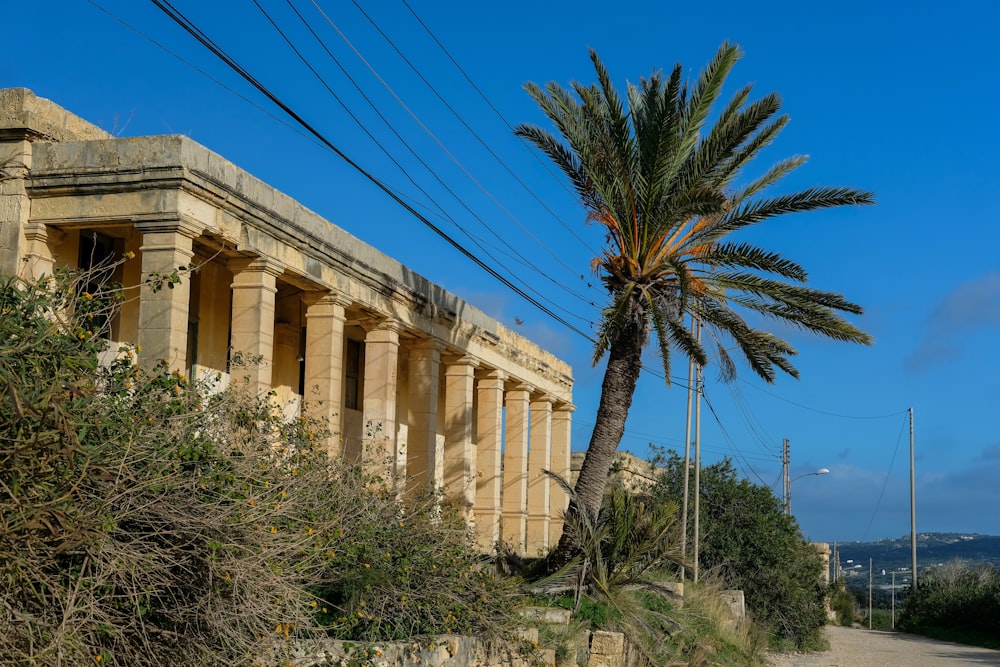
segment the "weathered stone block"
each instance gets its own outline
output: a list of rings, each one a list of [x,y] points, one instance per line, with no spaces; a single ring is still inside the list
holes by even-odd
[[[602,631],[596,631],[591,635],[590,654],[588,667],[625,667],[625,636],[621,633]]]
[[[571,611],[567,609],[548,607],[525,607],[520,612],[521,616],[529,620],[550,624],[560,624],[565,625],[569,623],[571,616]]]
[[[729,590],[721,592],[722,598],[726,600],[730,607],[731,613],[735,619],[742,619],[746,617],[745,597],[743,590]]]

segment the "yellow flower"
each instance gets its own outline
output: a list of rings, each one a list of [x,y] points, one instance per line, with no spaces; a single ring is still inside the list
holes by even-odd
[[[276,534],[278,531],[276,527],[274,526],[272,526],[271,529],[271,533],[272,533]]]
[[[370,569],[371,567],[372,566],[368,563],[364,563],[364,567],[367,569]]]
[[[87,300],[91,300],[93,299],[93,295],[91,293],[87,292],[83,292],[82,297]],[[98,659],[99,663],[100,659]]]
[[[318,603],[314,600],[310,603],[312,607],[317,607],[318,605]]]
[[[138,352],[142,352],[142,346],[140,345],[136,345],[136,351]]]
[[[95,662],[99,663],[103,660],[103,656],[100,654],[99,654],[95,656]]]

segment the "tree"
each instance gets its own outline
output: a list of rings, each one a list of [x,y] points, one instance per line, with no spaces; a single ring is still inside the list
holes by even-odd
[[[559,136],[532,125],[519,125],[514,132],[533,143],[563,171],[575,189],[590,221],[602,225],[607,233],[607,248],[592,262],[610,296],[595,343],[594,364],[608,356],[596,422],[567,514],[598,511],[642,367],[642,352],[654,331],[666,381],[669,385],[671,347],[705,365],[708,356],[686,323],[690,317],[704,325],[707,340],[715,343],[723,377],[732,379],[736,368],[726,348],[737,347],[753,371],[771,383],[777,370],[798,377],[790,358],[797,352],[787,341],[746,321],[742,310],[838,340],[869,344],[872,338],[841,317],[841,313],[861,314],[861,308],[838,294],[806,287],[807,272],[798,263],[744,241],[728,240],[731,234],[780,215],[840,206],[874,203],[872,194],[850,188],[816,187],[789,194],[765,196],[761,193],[805,162],[804,156],[782,160],[753,180],[743,178],[744,169],[789,121],[779,113],[781,99],[775,92],[749,103],[751,85],[736,92],[709,128],[708,118],[731,69],[741,55],[738,47],[724,43],[695,83],[682,82],[682,66],[678,63],[666,79],[659,71],[628,86],[624,103],[595,51],[590,53],[599,83],[587,86],[574,82],[572,92],[553,82],[543,88],[529,83],[525,89],[555,125]],[[567,561],[575,545],[565,531],[552,561],[556,564]]]
[[[702,470],[700,520],[705,529],[699,556],[704,568],[722,579],[723,585],[743,590],[750,615],[767,630],[776,643],[792,642],[798,648],[807,647],[825,621],[824,599],[826,590],[821,581],[821,562],[814,547],[806,542],[793,518],[785,514],[781,503],[768,488],[739,478],[730,461],[726,459]],[[652,492],[660,501],[674,503],[681,497],[684,464],[680,457],[673,453],[663,461],[663,469]]]

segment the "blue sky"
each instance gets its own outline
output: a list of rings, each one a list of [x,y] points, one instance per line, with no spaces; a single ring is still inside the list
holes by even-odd
[[[604,298],[588,265],[602,241],[560,179],[510,132],[509,124],[546,122],[521,88],[525,82],[593,81],[587,48],[596,48],[619,86],[679,61],[692,78],[726,39],[746,51],[730,78],[729,92],[751,81],[758,95],[777,90],[792,121],[758,166],[803,153],[811,160],[776,191],[819,185],[853,186],[874,191],[879,205],[786,217],[752,230],[745,238],[788,255],[807,267],[812,286],[844,293],[867,310],[857,323],[877,338],[872,348],[851,347],[784,330],[797,349],[801,379],[782,378],[768,386],[741,366],[741,380],[726,386],[706,369],[708,406],[703,410],[702,445],[706,463],[731,455],[746,476],[780,490],[780,441],[790,438],[792,475],[829,467],[831,475],[801,478],[793,484],[793,510],[808,537],[829,542],[896,537],[909,533],[907,407],[915,408],[918,531],[1000,532],[1000,432],[995,417],[1000,391],[1000,198],[1000,132],[995,121],[1000,65],[994,38],[1000,7],[994,2],[828,3],[692,3],[638,2],[625,12],[591,1],[490,3],[396,0],[361,3],[371,21],[350,1],[329,2],[293,1],[343,68],[342,72],[283,2],[273,0],[265,6],[350,111],[344,109],[294,55],[250,0],[174,1],[175,5],[328,138],[475,252],[529,287],[574,325],[590,332]],[[519,298],[449,247],[325,149],[273,118],[282,114],[147,2],[99,0],[100,6],[189,62],[182,62],[85,0],[56,0],[5,6],[6,31],[0,86],[24,86],[120,136],[184,133],[571,362],[576,377],[574,449],[586,448],[604,369],[591,367],[591,344]],[[685,390],[647,375],[640,383],[622,448],[645,457],[649,443],[683,448]],[[687,366],[677,357],[674,376],[683,376]],[[352,80],[389,122],[380,120]]]

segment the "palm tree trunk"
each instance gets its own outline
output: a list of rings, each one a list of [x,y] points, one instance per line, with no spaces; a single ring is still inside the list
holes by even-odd
[[[595,518],[600,510],[617,448],[623,436],[627,417],[641,370],[641,354],[647,338],[645,322],[641,319],[636,324],[630,325],[616,336],[610,347],[607,367],[603,381],[600,401],[590,442],[566,513],[568,525],[575,515],[582,510]],[[550,570],[555,570],[566,564],[574,555],[577,548],[575,536],[564,530],[557,547],[549,559]]]

